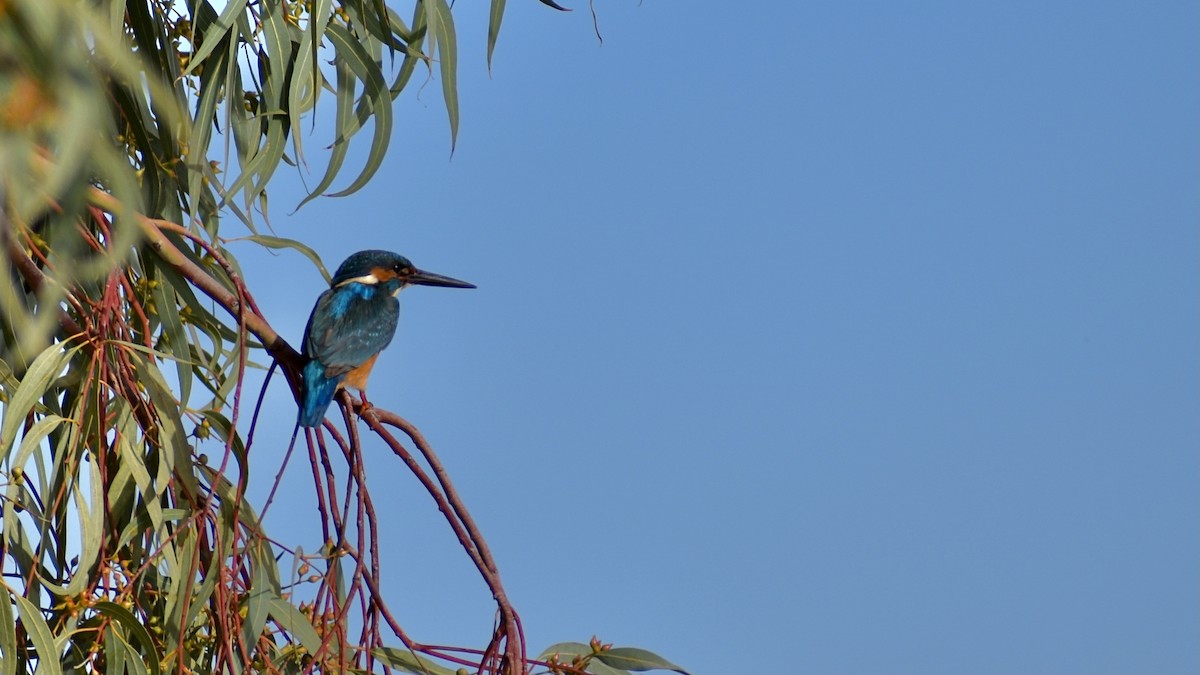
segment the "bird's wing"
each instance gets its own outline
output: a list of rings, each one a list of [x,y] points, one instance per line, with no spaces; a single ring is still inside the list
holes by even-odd
[[[399,314],[398,302],[394,297],[371,288],[359,289],[352,284],[327,291],[321,295],[315,306],[306,329],[303,348],[305,354],[323,364],[329,376],[341,375],[355,368],[384,349],[393,338]]]

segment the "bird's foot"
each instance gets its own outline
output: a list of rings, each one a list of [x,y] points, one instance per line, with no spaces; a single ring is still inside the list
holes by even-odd
[[[365,392],[360,391],[359,394],[360,404],[359,413],[360,417],[367,415],[374,408],[373,404],[366,399]]]

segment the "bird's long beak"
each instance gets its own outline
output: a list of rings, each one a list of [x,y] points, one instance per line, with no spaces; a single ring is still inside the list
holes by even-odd
[[[473,284],[450,277],[420,270],[415,270],[406,278],[409,284],[430,286],[473,289],[477,287]]]

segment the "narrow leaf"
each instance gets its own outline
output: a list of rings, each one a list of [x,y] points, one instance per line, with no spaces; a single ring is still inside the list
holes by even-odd
[[[190,58],[188,67],[183,71],[183,75],[191,74],[193,70],[205,61],[229,32],[246,6],[248,0],[229,0],[214,24],[206,30],[203,42]]]
[[[629,671],[612,667],[607,665],[596,657],[594,657],[587,662],[586,671],[595,675],[631,675]]]
[[[149,666],[149,672],[155,675],[161,674],[161,656],[156,649],[152,637],[141,621],[136,618],[131,612],[120,605],[109,601],[101,601],[94,604],[93,608],[100,613],[114,620],[140,643],[142,660]]]
[[[419,656],[409,650],[389,647],[380,647],[372,650],[372,655],[392,668],[420,675],[455,675],[455,671],[440,665],[428,659]]]
[[[255,235],[231,241],[247,240],[252,241],[268,248],[275,249],[290,248],[299,252],[312,261],[327,283],[331,281],[331,276],[317,253],[310,247],[303,243],[293,239],[280,237],[261,235]]]
[[[154,290],[154,299],[166,344],[162,346],[163,351],[175,357],[175,363],[180,392],[179,402],[185,408],[192,390],[193,380],[191,363],[190,344],[179,314],[181,304],[169,279],[160,279]]]
[[[491,0],[488,33],[487,58],[488,69],[490,74],[492,66],[494,49],[500,30],[506,3],[506,0]]]
[[[40,610],[28,600],[14,592],[12,596],[16,602],[22,625],[38,654],[38,675],[61,675],[62,671],[59,653],[55,646],[53,635]]]
[[[255,199],[262,193],[285,153],[288,124],[287,100],[284,94],[284,83],[291,65],[292,45],[289,35],[292,29],[276,12],[268,12],[264,26],[264,38],[268,49],[258,51],[259,78],[263,86],[262,96],[256,117],[266,128],[265,138],[258,146],[251,157],[239,155],[240,174],[221,196],[220,207],[232,206],[229,200],[244,189],[244,203],[248,212]],[[240,218],[249,225],[248,219],[240,213]],[[271,3],[273,7],[279,7],[283,3]],[[244,29],[249,34],[249,25]]]
[[[552,645],[543,650],[537,658],[543,660],[556,654],[563,656],[575,656],[591,654],[592,650],[588,644],[576,642],[561,642]]]
[[[452,153],[455,146],[459,124],[459,107],[456,76],[457,64],[457,44],[454,24],[449,5],[446,0],[427,0],[427,17],[431,43],[436,41],[437,51],[437,58],[440,68],[444,101],[448,115],[452,142]]]
[[[163,450],[161,454],[162,464],[172,469],[190,495],[198,495],[200,490],[193,471],[191,456],[191,449],[184,431],[178,402],[171,393],[159,370],[152,364],[139,357],[134,359],[140,380],[145,387],[155,407],[158,419],[157,440]]]
[[[643,649],[631,647],[615,647],[609,650],[600,652],[595,656],[606,664],[615,668],[632,671],[669,670],[687,675],[687,671],[654,653]]]
[[[244,622],[242,627],[244,643],[249,646],[257,643],[267,622],[271,605],[270,601],[279,597],[271,587],[269,577],[265,568],[267,565],[274,566],[276,562],[269,556],[262,556],[258,550],[253,556],[253,565],[252,580],[246,597]]]
[[[0,457],[7,456],[15,439],[18,430],[37,401],[42,398],[78,347],[64,350],[61,344],[54,344],[42,351],[35,359],[21,379],[21,383],[3,409],[3,422],[0,426]]]
[[[324,175],[318,184],[297,206],[297,210],[326,191],[339,173],[349,149],[350,136],[346,134],[346,130],[357,129],[353,107],[355,80],[344,59],[337,55],[334,61],[336,76],[336,104],[335,127],[338,131],[338,135],[333,144]]]
[[[104,642],[105,668],[107,672],[120,674],[126,672],[126,661],[134,661],[128,658],[132,648],[116,630],[105,631]],[[98,619],[92,623],[99,623]]]
[[[397,34],[391,25],[389,14],[392,11],[381,3],[378,8],[373,8],[371,12],[365,7],[359,7],[351,3],[342,6],[344,10],[350,15],[352,22],[361,26],[374,38],[381,44],[387,46],[391,55],[398,51],[407,52],[406,39],[403,34],[399,34],[403,40],[397,38]]]
[[[190,132],[187,143],[187,172],[188,200],[192,213],[198,212],[202,197],[201,192],[208,162],[207,153],[212,136],[213,124],[217,106],[222,96],[222,83],[226,81],[231,62],[229,51],[236,47],[236,40],[226,43],[228,48],[217,52],[206,66],[201,76],[200,93],[196,103],[195,121],[190,125]]]
[[[418,63],[430,61],[422,51],[422,45],[428,33],[423,2],[417,2],[414,11],[413,26],[411,30],[406,28],[402,19],[398,14],[389,9],[388,17],[391,28],[399,34],[407,35],[408,45],[405,58],[390,88],[390,94],[394,101],[408,84]]]
[[[13,605],[9,600],[7,587],[3,587],[3,592],[0,592],[0,654],[8,655],[4,659],[0,659],[0,675],[16,675],[17,662],[16,653],[17,648],[16,637],[16,621],[13,611]]]
[[[38,447],[45,438],[59,425],[70,420],[57,415],[47,415],[37,421],[23,436],[13,466],[22,466],[26,460]]]
[[[311,653],[316,653],[321,647],[322,641],[307,617],[300,613],[298,609],[288,602],[278,597],[268,599],[271,618],[284,630],[297,640]]]
[[[103,532],[103,490],[99,473],[93,462],[87,471],[90,488],[87,500],[77,481],[71,489],[80,531],[81,545],[77,559],[76,570],[63,590],[62,595],[77,596],[84,592],[91,579],[89,573],[99,554]]]
[[[377,64],[372,60],[359,41],[352,36],[346,28],[337,24],[331,24],[327,33],[339,54],[364,85],[363,97],[368,99],[374,119],[374,135],[366,164],[357,178],[346,188],[329,196],[344,196],[355,192],[368,182],[381,165],[390,140],[393,114],[389,89]]]

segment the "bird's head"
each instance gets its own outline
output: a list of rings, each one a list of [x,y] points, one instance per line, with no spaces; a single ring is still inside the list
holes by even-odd
[[[338,268],[331,282],[333,288],[355,282],[370,285],[383,285],[396,292],[408,285],[420,285],[459,288],[476,288],[473,284],[446,276],[424,271],[417,268],[406,258],[398,254],[382,250],[365,250],[352,254]]]

